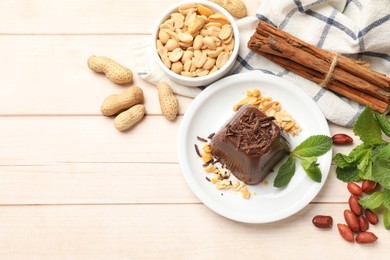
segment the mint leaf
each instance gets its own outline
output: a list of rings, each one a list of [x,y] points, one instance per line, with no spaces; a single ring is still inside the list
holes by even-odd
[[[386,229],[390,229],[390,210],[386,208],[385,207],[384,214],[384,224]]]
[[[390,137],[390,122],[388,121],[386,116],[382,114],[376,113],[374,114],[379,124],[382,131],[385,135]]]
[[[336,174],[338,179],[345,182],[356,182],[361,180],[359,176],[359,169],[358,171],[357,167],[354,167],[338,168],[337,166],[336,170]]]
[[[373,161],[380,160],[390,160],[390,144],[382,144],[384,145],[379,145],[374,148],[372,159]]]
[[[293,154],[298,156],[299,157],[307,157],[320,156],[324,154],[329,150],[331,149],[332,145],[332,140],[329,136],[321,135],[313,135],[308,138],[298,145],[292,152]]]
[[[294,157],[290,155],[286,161],[281,165],[278,171],[278,173],[274,181],[274,187],[278,187],[278,188],[286,186],[289,183],[295,172],[295,159]]]
[[[379,184],[383,186],[387,189],[390,189],[390,160],[378,160],[377,158],[377,160],[373,162],[372,169],[372,174],[374,178],[374,181],[378,182]]]
[[[366,180],[370,180],[374,181],[374,178],[372,174],[372,149],[368,149],[363,152],[363,156],[361,157],[359,162],[357,166],[359,173],[358,173],[360,178]]]
[[[373,176],[372,169],[372,165],[371,161],[370,161],[366,168],[363,170],[359,170],[358,168],[358,174],[360,178],[360,179],[367,180],[375,181],[375,178]]]
[[[383,141],[381,135],[381,129],[379,124],[374,114],[375,113],[370,107],[366,106],[365,108],[358,118],[354,126],[353,127],[353,131],[355,135],[359,136],[362,141],[366,144],[379,144],[383,143]]]
[[[390,144],[382,144],[384,145],[379,145],[375,147],[373,152],[372,159],[373,162],[372,167],[372,174],[373,180],[377,182],[387,188],[390,189]]]
[[[318,166],[319,165],[317,162],[317,157],[303,157],[299,160],[301,160],[301,164],[308,176],[313,180],[317,182],[321,182],[322,176],[321,172]]]
[[[383,192],[383,204],[389,211],[390,209],[390,191],[389,189],[385,189]]]
[[[367,197],[363,199],[359,200],[359,204],[364,207],[367,208],[371,209],[375,209],[379,207],[383,204],[384,197],[384,193],[380,191],[378,191],[373,193]]]
[[[344,168],[354,166],[356,166],[355,162],[352,163],[348,161],[348,156],[346,155],[340,154],[342,153],[337,153],[332,160],[335,165],[340,168]]]
[[[301,163],[304,169],[305,168],[309,168],[309,167],[317,162],[317,157],[302,157],[301,159]]]
[[[358,172],[359,179],[373,180],[372,171],[372,159],[371,159],[373,151],[371,147],[363,144],[361,144],[352,150],[349,155],[344,155],[340,153],[336,154],[334,158],[333,157],[333,162],[336,164],[337,168],[350,168],[346,171],[350,171],[350,169],[357,168]],[[339,170],[340,173],[344,171]]]
[[[361,152],[361,157],[357,166],[358,169],[362,171],[364,171],[367,166],[371,163],[372,151],[370,148],[369,150],[365,150]]]
[[[356,166],[357,164],[366,153],[367,149],[371,149],[369,147],[363,144],[359,144],[361,145],[356,146],[350,153],[349,155],[344,155],[340,153],[336,154],[334,158],[333,157],[333,161],[337,166],[342,168]]]

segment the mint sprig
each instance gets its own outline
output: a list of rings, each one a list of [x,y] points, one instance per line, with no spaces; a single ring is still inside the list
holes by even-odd
[[[367,106],[360,115],[353,127],[353,131],[355,135],[359,136],[362,141],[366,144],[379,144],[383,143],[383,141],[381,135],[381,127],[374,114],[377,113]]]
[[[362,112],[353,127],[353,132],[360,138],[363,143],[355,148],[347,155],[339,153],[334,156],[333,161],[336,165],[336,170],[337,178],[345,182],[365,180],[369,180],[377,182],[383,187],[383,191],[377,191],[358,202],[364,207],[374,209],[384,207],[384,223],[386,228],[390,230],[390,143],[382,139],[382,134],[390,136],[390,123],[385,116],[374,111],[368,105]]]
[[[390,210],[386,208],[385,207],[384,214],[384,224],[386,229],[390,229]]]
[[[305,140],[294,149],[293,152],[296,155],[300,157],[309,157],[320,156],[324,154],[328,151],[329,151],[332,145],[332,140],[329,136],[323,135],[315,135],[310,137]]]
[[[288,159],[279,167],[278,173],[274,181],[274,186],[279,188],[287,186],[291,180],[295,172],[296,165],[295,162],[295,158],[300,159],[301,164],[306,173],[313,181],[317,182],[321,182],[322,178],[322,174],[320,170],[319,165],[317,162],[317,157],[322,155],[331,149],[332,145],[332,140],[329,136],[321,135],[313,135],[305,140],[300,144],[294,148],[290,154]]]
[[[375,192],[363,199],[359,200],[359,204],[364,207],[367,208],[372,209],[376,209],[380,207],[383,203],[384,195],[384,193],[380,191],[376,191],[378,192]]]
[[[278,171],[278,173],[274,181],[274,186],[277,187],[282,187],[287,186],[288,182],[289,183],[293,176],[295,172],[295,159],[294,157],[290,155],[287,160],[287,161],[283,163],[280,167]]]

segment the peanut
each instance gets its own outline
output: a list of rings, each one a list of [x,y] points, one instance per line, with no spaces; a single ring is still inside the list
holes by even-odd
[[[364,232],[365,231],[367,231],[369,227],[369,223],[367,219],[362,215],[361,214],[358,218],[359,223],[360,227],[360,230]]]
[[[245,3],[241,0],[209,0],[221,6],[227,10],[231,15],[238,18],[242,18],[246,16],[247,14],[247,9]]]
[[[346,241],[350,242],[354,242],[354,238],[353,234],[351,230],[347,225],[343,224],[337,224],[338,229],[340,234]]]
[[[181,7],[159,26],[159,31],[156,44],[158,54],[161,60],[166,67],[175,73],[187,77],[201,77],[209,75],[222,67],[231,57],[234,46],[234,32],[228,18],[219,13],[215,13],[205,6],[197,4],[189,4]],[[208,61],[207,65],[204,64]]]
[[[331,216],[317,215],[312,220],[313,225],[319,228],[331,228],[333,223],[333,220]]]
[[[374,233],[370,232],[360,232],[356,237],[356,241],[357,243],[361,243],[366,244],[375,242],[378,238]]]
[[[371,193],[377,188],[377,183],[372,181],[366,180],[365,179],[362,183],[362,188],[363,192],[370,194]]]
[[[360,230],[360,226],[357,218],[355,214],[350,210],[345,210],[344,213],[344,217],[346,222],[349,227],[354,233],[358,233]]]
[[[362,193],[363,192],[361,187],[355,183],[351,182],[347,184],[347,188],[350,192],[352,194],[356,196],[360,196]]]
[[[88,67],[92,70],[99,73],[104,73],[108,79],[109,78],[112,81],[118,84],[122,84],[129,83],[132,81],[133,77],[131,70],[118,63],[114,61],[109,58],[102,56],[98,56],[92,55],[88,60]]]
[[[100,108],[101,111],[103,115],[108,116],[116,115],[120,112],[144,101],[144,97],[142,89],[136,86],[131,86],[128,90],[120,94],[114,94],[107,97],[102,104]]]
[[[198,11],[201,15],[205,15],[207,17],[213,14],[213,12],[208,8],[202,5],[197,5],[197,9]]]
[[[132,127],[133,126],[142,119],[145,114],[145,106],[141,104],[136,104],[138,105],[133,106],[129,109],[128,110],[121,113],[115,118],[114,123],[115,127],[120,131],[124,131]]]
[[[353,139],[349,136],[345,134],[336,134],[332,136],[333,144],[340,145],[344,145],[353,143]]]
[[[369,222],[374,225],[376,225],[378,222],[378,216],[373,212],[369,209],[366,209],[365,212],[364,211],[366,217],[368,221]]]
[[[363,210],[362,206],[358,203],[359,199],[357,196],[353,195],[351,195],[348,202],[350,207],[351,211],[357,215],[361,215],[363,211]]]
[[[174,120],[176,117],[178,113],[179,108],[179,104],[177,99],[175,95],[173,93],[170,86],[164,82],[160,82],[157,86],[159,100],[160,106],[162,113],[166,119],[170,120]]]

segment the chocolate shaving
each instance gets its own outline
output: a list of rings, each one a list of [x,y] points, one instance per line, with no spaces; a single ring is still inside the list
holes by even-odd
[[[226,134],[235,144],[236,148],[242,150],[249,155],[254,155],[262,152],[262,149],[268,145],[272,142],[271,137],[274,130],[273,127],[274,127],[271,123],[275,118],[272,116],[265,116],[261,117],[261,115],[251,111],[250,112],[244,113],[239,120],[239,122],[233,124],[226,127]]]
[[[212,133],[206,138],[211,139],[214,137],[215,133]]]
[[[201,137],[197,136],[197,140],[201,141],[202,142],[209,142],[207,140]]]
[[[194,144],[195,150],[197,154],[200,158],[202,158],[201,154],[197,145],[198,144]]]
[[[208,165],[212,163],[212,161],[208,161],[210,162],[207,162],[202,165],[203,167],[207,167]]]

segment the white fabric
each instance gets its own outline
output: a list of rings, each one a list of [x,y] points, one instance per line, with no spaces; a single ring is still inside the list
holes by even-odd
[[[359,58],[371,64],[371,68],[390,76],[390,0],[365,0],[302,0],[262,0],[255,17],[247,17],[238,21],[241,41],[239,55],[231,74],[242,73],[252,70],[259,70],[282,77],[294,83],[301,88],[316,101],[319,107],[327,119],[332,122],[344,126],[351,126],[355,121],[363,107],[354,102],[338,96],[312,82],[285,70],[272,62],[249,50],[246,46],[258,23],[259,19],[273,24],[285,31],[307,42],[327,50]],[[155,85],[159,80],[164,80],[171,84],[175,93],[186,96],[194,97],[201,91],[197,88],[185,87],[170,81],[151,59],[150,39],[138,45],[135,49],[134,55],[136,70],[142,78]]]
[[[152,54],[153,50],[151,43],[153,43],[149,37],[148,39],[135,42],[132,47],[133,51],[133,58],[135,63],[135,67],[139,76],[146,81],[156,86],[160,81],[164,81],[166,83],[171,87],[173,92],[179,95],[190,97],[194,97],[202,91],[198,88],[184,86],[177,83],[169,79],[155,61],[155,59]]]

